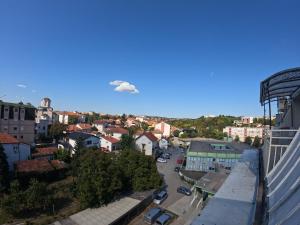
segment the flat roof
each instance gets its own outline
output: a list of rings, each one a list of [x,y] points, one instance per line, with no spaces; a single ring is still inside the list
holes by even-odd
[[[211,141],[205,140],[207,141],[191,141],[188,151],[191,152],[200,152],[219,153],[232,153],[241,154],[245,148],[245,146],[235,143],[231,143],[222,141],[214,140],[216,141]],[[227,147],[227,149],[221,150],[217,150],[213,148],[213,145],[219,146],[217,145],[223,145]]]
[[[87,209],[80,212],[71,216],[70,217],[71,220],[75,222],[74,224],[87,225],[108,225],[116,221],[117,220],[136,206],[142,201],[128,197],[126,197],[111,203],[105,206],[99,208]]]
[[[256,202],[256,197],[258,185],[258,154],[257,150],[244,150],[241,161],[237,163],[233,170],[217,193],[211,199],[202,212],[200,216],[195,218],[191,225],[252,225],[254,221]]]
[[[195,185],[200,188],[204,191],[209,193],[214,194],[218,191],[228,176],[229,175],[223,172],[222,173],[214,172],[208,172],[207,174],[203,176],[200,180],[197,181]]]

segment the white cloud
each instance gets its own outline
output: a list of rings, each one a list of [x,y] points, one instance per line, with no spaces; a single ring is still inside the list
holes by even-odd
[[[139,91],[136,87],[136,86],[126,81],[114,80],[116,81],[111,81],[109,84],[113,86],[117,86],[116,87],[114,90],[118,92],[128,92],[134,94],[140,93],[139,92]]]
[[[24,88],[28,87],[26,86],[28,85],[21,84],[17,84],[17,87]]]

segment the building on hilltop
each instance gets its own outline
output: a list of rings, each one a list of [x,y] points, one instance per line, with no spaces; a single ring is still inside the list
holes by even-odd
[[[34,145],[35,137],[35,107],[30,104],[24,104],[21,102],[17,104],[14,103],[4,102],[0,100],[0,132],[10,134],[21,142],[28,143],[26,144]]]

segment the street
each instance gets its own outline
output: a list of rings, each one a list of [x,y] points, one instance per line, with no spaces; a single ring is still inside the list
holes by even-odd
[[[172,147],[165,151],[167,153],[172,153],[172,156],[167,161],[167,163],[157,163],[158,172],[165,176],[164,177],[167,193],[168,191],[168,197],[159,207],[169,211],[179,216],[174,222],[174,225],[178,220],[182,221],[182,215],[186,213],[185,210],[187,206],[192,201],[192,196],[186,196],[177,192],[177,188],[180,186],[190,187],[190,185],[185,182],[179,177],[178,173],[173,170],[177,166],[176,161],[179,155],[183,155],[180,149],[176,147]],[[139,225],[144,224],[143,219],[144,214],[151,208],[158,206],[153,203],[142,213],[138,216],[132,221],[131,221],[130,225]],[[175,205],[184,212],[177,213],[181,210],[173,211]]]

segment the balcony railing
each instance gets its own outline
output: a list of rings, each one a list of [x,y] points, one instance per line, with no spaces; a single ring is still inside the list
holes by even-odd
[[[297,132],[297,130],[291,129],[277,129],[272,128],[271,130],[266,128],[265,132],[264,141],[263,152],[263,156],[265,175],[267,175],[275,166],[279,161],[284,154],[287,148],[290,144],[294,137]]]

